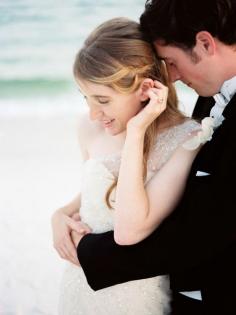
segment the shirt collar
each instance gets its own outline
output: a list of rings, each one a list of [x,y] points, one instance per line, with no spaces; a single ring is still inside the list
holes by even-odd
[[[218,102],[222,103],[222,106],[224,103],[224,105],[228,103],[234,95],[236,92],[236,76],[235,76],[230,79],[224,82],[219,92],[215,96],[214,94],[214,99]]]
[[[230,79],[224,82],[220,90],[217,94],[213,96],[215,100],[215,104],[212,108],[210,114],[210,116],[214,118],[217,124],[221,123],[225,116],[224,114],[227,105],[230,101],[236,92],[236,76],[235,76]]]

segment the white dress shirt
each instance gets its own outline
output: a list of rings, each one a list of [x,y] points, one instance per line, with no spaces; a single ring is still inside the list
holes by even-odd
[[[222,116],[222,114],[226,106],[229,102],[236,92],[236,76],[229,80],[225,81],[220,90],[219,93],[213,96],[216,102],[212,109],[211,108],[210,116],[214,118],[217,122]]]

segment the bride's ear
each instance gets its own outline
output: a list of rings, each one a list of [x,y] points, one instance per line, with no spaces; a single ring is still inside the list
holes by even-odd
[[[149,99],[149,97],[147,93],[147,92],[150,88],[154,87],[154,81],[152,79],[148,78],[144,79],[142,80],[144,81],[142,81],[138,90],[139,95],[140,99],[141,102],[145,101]]]

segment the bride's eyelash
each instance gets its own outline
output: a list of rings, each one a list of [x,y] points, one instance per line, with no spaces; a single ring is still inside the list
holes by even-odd
[[[109,100],[105,100],[103,101],[98,99],[98,102],[101,104],[108,104],[109,102]]]
[[[105,105],[109,103],[109,100],[103,100],[97,99],[97,102],[102,105]],[[81,90],[80,92],[83,96],[83,97],[87,102],[87,96],[86,96],[81,93]]]

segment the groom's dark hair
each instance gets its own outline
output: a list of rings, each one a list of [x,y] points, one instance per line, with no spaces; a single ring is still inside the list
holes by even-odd
[[[165,46],[169,44],[186,49],[190,49],[194,47],[196,43],[196,34],[200,31],[208,31],[212,36],[217,38],[222,42],[228,45],[236,44],[236,0],[146,0],[145,10],[140,19],[141,30],[142,30],[146,38],[152,42],[156,40],[161,40]]]

